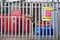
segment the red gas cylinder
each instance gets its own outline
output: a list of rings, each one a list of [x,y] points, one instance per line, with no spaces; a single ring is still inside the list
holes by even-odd
[[[11,32],[17,32],[18,31],[17,28],[18,30],[17,22],[18,24],[17,17],[21,16],[21,14],[20,10],[11,10],[11,28],[10,26]],[[16,18],[15,19],[15,17],[16,17]],[[21,27],[21,26],[20,25],[20,27]]]
[[[24,29],[24,32],[26,32],[26,19],[25,18],[23,22],[24,22],[24,24],[22,24],[22,20],[23,18],[21,17],[20,20],[19,20],[17,18],[15,19],[16,20],[16,23],[15,22],[14,23],[12,22],[12,19],[11,19],[11,32],[13,27],[13,32],[15,32],[15,29],[17,33],[19,31],[19,21],[20,21],[20,32],[22,32],[22,28],[23,26],[22,25],[24,25],[24,28],[23,29]],[[28,21],[27,22],[29,23],[27,25],[29,25],[27,26],[27,31],[29,32],[29,27],[30,27],[30,20],[28,19]],[[13,23],[13,26],[12,26]],[[17,16],[16,16],[17,17]]]
[[[6,14],[6,18],[4,18],[4,14],[2,14],[2,18],[1,18],[2,20],[1,20],[2,23],[1,25],[2,25],[2,32],[4,32],[4,29],[6,32],[8,32],[8,14]],[[10,27],[10,23],[9,23],[9,27]],[[3,20],[5,19],[6,21]],[[3,23],[5,22],[6,24]],[[9,28],[9,30],[11,29]],[[10,19],[9,20],[10,20]],[[10,22],[10,21],[9,21]],[[5,29],[6,28],[6,29]]]
[[[19,25],[19,21],[20,21],[20,32],[22,32],[22,29],[23,31],[26,32],[26,18],[24,19],[24,21],[22,21],[23,18],[22,18],[23,16],[21,14],[20,10],[12,10],[12,13],[11,13],[11,33],[13,31],[13,32],[18,32],[19,31],[19,26],[18,25]],[[27,24],[28,26],[27,26],[27,29],[29,33],[29,28],[30,28],[30,19],[28,19],[28,24]],[[15,20],[16,22],[13,23],[12,21],[13,17],[16,17],[13,21]],[[22,22],[24,22],[24,26],[23,26],[24,28],[22,28],[22,26],[23,25]],[[20,16],[20,20],[18,20],[19,18],[18,17]],[[12,26],[12,24],[14,25]],[[23,29],[24,29],[24,30]],[[16,30],[16,31],[15,31]]]
[[[40,22],[40,27],[42,27],[42,21],[41,21],[37,23],[39,25]],[[44,21],[43,24],[43,26],[46,26],[46,21]],[[51,25],[50,24],[50,22],[47,22],[47,26]]]
[[[27,23],[26,25],[26,19],[24,19],[24,32],[26,32],[26,26],[27,28],[27,32],[29,32],[30,28],[30,20],[28,18]]]
[[[36,23],[39,25],[40,22],[40,27],[42,27],[42,22],[41,21]]]
[[[50,26],[50,22],[48,21],[49,22],[44,21],[44,26],[49,26]],[[47,25],[46,24],[47,22]]]

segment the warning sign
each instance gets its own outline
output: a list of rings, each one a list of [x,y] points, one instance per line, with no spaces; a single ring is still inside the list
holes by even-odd
[[[21,16],[21,10],[11,10],[11,15],[16,16]]]
[[[42,20],[45,21],[47,20],[48,21],[52,20],[52,7],[43,7],[42,10]]]

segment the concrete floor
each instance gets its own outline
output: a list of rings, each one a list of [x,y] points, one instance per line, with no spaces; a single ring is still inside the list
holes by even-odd
[[[15,35],[11,36],[10,34],[8,38],[8,35],[5,36],[5,39],[3,34],[1,38],[0,36],[0,40],[5,40],[6,39],[7,40],[60,40],[60,38],[58,39],[53,38],[55,39],[51,38],[53,37],[49,38],[44,38],[40,37],[40,39],[38,38],[35,39],[35,38],[32,39],[32,37],[29,37],[28,35],[27,39],[25,34],[23,39],[21,34],[19,38],[17,34],[15,39]]]

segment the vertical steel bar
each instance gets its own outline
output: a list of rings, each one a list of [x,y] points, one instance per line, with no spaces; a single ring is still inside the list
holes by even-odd
[[[13,40],[13,17],[11,17],[11,23],[12,21],[11,26],[12,26],[11,29],[11,36],[12,40]]]
[[[19,16],[19,26],[18,29],[19,29],[19,32],[18,33],[19,33],[19,36],[18,36],[19,39],[18,40],[20,40],[20,28],[22,27],[20,25],[21,16]],[[20,12],[21,12],[21,6],[20,5],[21,3],[19,2],[19,10],[20,10]],[[21,14],[21,13],[20,14]]]
[[[1,40],[2,38],[2,20],[3,16],[2,18],[3,8],[3,2],[1,0]]]
[[[40,13],[41,15],[40,10],[40,1],[39,3],[39,15],[38,13],[39,17],[38,18],[39,22],[38,20],[39,24],[39,28],[40,26],[39,31],[39,40],[40,38],[40,27],[41,29],[40,22],[40,18],[41,20]]]
[[[17,17],[15,17],[15,40],[16,40],[16,36],[17,32],[16,29],[17,31],[17,25],[16,27],[17,23],[16,25]],[[15,10],[17,10],[17,0],[15,3]]]
[[[16,32],[17,26],[17,17],[15,17],[15,40],[16,40],[16,34],[17,30]],[[13,19],[13,21],[14,21],[14,20]]]
[[[51,38],[51,31],[52,33],[51,28],[51,20],[50,23],[50,27],[49,25],[50,29],[50,33],[49,36],[50,34],[49,38]]]
[[[35,40],[36,38],[36,27],[37,15],[37,5],[35,1]]]
[[[55,19],[54,14],[54,0],[52,0],[52,9],[53,7],[52,14],[52,21],[53,25],[52,23],[53,28],[52,26],[53,30],[53,38],[54,40],[54,35],[55,37],[54,32],[54,20],[55,22],[54,17]]]
[[[50,20],[49,25],[50,29],[49,27],[50,34],[49,32],[49,37],[51,40],[51,21]],[[51,8],[51,3],[49,4],[50,6]]]
[[[26,16],[28,16],[28,2],[26,2]],[[28,25],[27,21],[28,21],[26,17],[26,40],[27,40],[27,27],[28,29],[27,23]]]
[[[24,2],[22,2],[23,5],[22,10],[23,8],[22,15],[22,40],[24,40]]]
[[[17,8],[17,1],[15,1],[15,11]]]
[[[18,30],[19,28],[19,35],[18,33],[19,37],[18,35],[18,40],[20,40],[20,15],[19,18],[19,25]]]
[[[9,33],[10,29],[10,2],[8,2],[8,38],[9,40],[9,36],[10,32]]]
[[[4,3],[4,40],[6,40],[6,0]]]
[[[30,29],[28,30],[30,30],[29,34],[29,38],[31,38],[31,25],[32,21],[31,23],[31,18],[28,20],[30,20],[30,24],[28,25],[30,25]],[[30,14],[28,15],[32,16],[32,2],[30,2],[30,13],[29,11]]]
[[[51,29],[52,27],[52,19],[51,21]],[[51,8],[52,6],[52,1],[51,3]],[[51,16],[52,18],[52,14],[51,12]],[[53,32],[50,30],[51,33],[50,34]],[[53,11],[53,8],[52,9]],[[52,35],[51,36],[52,38]]]
[[[43,25],[44,21],[42,19],[42,39],[44,39],[44,23]],[[41,3],[42,7],[41,12],[42,10],[41,14],[42,12],[42,18],[43,16],[43,12],[44,14],[43,10],[44,11],[43,9],[44,5],[43,4],[45,3]]]
[[[48,34],[47,27],[47,23],[48,21],[46,19],[46,40],[47,38],[47,32]],[[46,3],[46,5],[45,3],[46,7],[49,7],[47,5],[50,3]]]
[[[13,40],[13,17],[11,15],[12,22],[11,20],[12,24],[10,25],[12,25],[11,36],[12,40]],[[12,11],[14,6],[13,5],[13,1],[12,4],[11,9]]]
[[[48,31],[47,30],[47,20],[46,23],[46,40],[47,38],[48,34],[47,36]]]
[[[58,39],[58,22],[57,18],[58,14],[57,16],[58,13],[58,9],[59,11],[58,7],[59,9],[58,4],[58,0],[57,1],[57,8],[56,19],[56,39]]]
[[[33,31],[34,33],[33,28],[33,22],[32,23],[32,40],[33,38]],[[32,3],[32,17],[33,17],[33,1]],[[33,18],[32,18],[32,22],[33,20]]]

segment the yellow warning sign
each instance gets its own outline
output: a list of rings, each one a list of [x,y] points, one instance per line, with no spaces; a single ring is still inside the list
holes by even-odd
[[[42,12],[42,20],[47,21],[53,20],[52,19],[52,7],[43,7]]]
[[[52,20],[52,19],[51,15],[50,17],[42,17],[42,20],[47,20],[48,21]]]
[[[42,10],[52,10],[52,7],[48,6],[50,7],[43,7]]]

